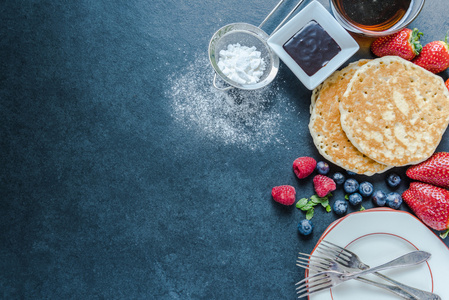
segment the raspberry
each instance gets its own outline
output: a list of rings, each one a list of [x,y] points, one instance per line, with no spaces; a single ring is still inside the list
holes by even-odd
[[[293,168],[294,172],[299,179],[301,179],[305,178],[311,174],[314,170],[317,164],[316,160],[314,158],[310,157],[298,157],[293,163]]]
[[[284,205],[292,205],[295,201],[296,192],[294,187],[289,185],[283,185],[281,186],[277,186],[272,188],[272,193],[271,191],[272,196],[275,201]]]
[[[336,186],[335,182],[331,178],[324,175],[316,175],[313,179],[314,187],[316,192],[319,197],[323,197],[327,195],[330,192],[336,190]]]

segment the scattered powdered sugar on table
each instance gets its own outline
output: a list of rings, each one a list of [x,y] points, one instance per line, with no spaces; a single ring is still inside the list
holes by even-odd
[[[213,87],[212,83],[214,72],[206,56],[197,58],[178,74],[172,74],[168,79],[169,86],[166,93],[167,97],[171,100],[172,116],[176,122],[200,135],[219,142],[245,147],[255,150],[269,143],[286,144],[281,128],[284,114],[296,110],[281,95],[279,87],[272,83],[265,88],[251,91],[235,89],[228,91],[220,91]]]

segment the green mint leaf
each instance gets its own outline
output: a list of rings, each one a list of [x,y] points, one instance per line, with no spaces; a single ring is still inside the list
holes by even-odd
[[[327,213],[331,212],[331,207],[332,206],[328,205],[326,207],[326,212],[329,212]]]
[[[325,209],[329,204],[329,200],[324,200],[326,201],[321,202],[321,204]]]
[[[362,205],[360,208],[360,211],[364,211],[365,209]]]
[[[447,230],[441,233],[440,232],[440,236],[443,240],[444,239],[448,236],[449,232],[449,229],[447,229]]]
[[[321,198],[316,195],[314,195],[310,197],[311,202],[313,202],[315,204],[319,204],[321,202]]]
[[[308,210],[307,209],[306,215],[306,219],[310,220],[310,218],[311,220],[314,214],[314,209],[313,207],[311,208]]]
[[[306,205],[308,203],[308,199],[306,198],[301,198],[301,200],[300,198],[296,204],[296,208],[300,209]]]
[[[311,209],[315,206],[315,204],[311,202],[308,202],[307,204],[300,208],[302,209],[300,210],[307,211]]]
[[[348,200],[349,199],[349,195],[347,193],[344,198],[346,199],[344,200]]]
[[[329,194],[323,197],[319,197],[316,195],[312,196],[311,199],[314,203],[319,204],[321,204],[329,200],[329,197],[333,195],[329,193]]]

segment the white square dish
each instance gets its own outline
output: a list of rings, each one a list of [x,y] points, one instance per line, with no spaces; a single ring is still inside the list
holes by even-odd
[[[267,43],[272,49],[309,90],[313,90],[336,70],[354,54],[359,49],[359,45],[351,36],[334,18],[319,2],[313,1],[298,13],[289,21],[278,30],[268,39]],[[314,20],[340,47],[340,51],[315,73],[310,76],[298,64],[283,47],[287,42],[307,25]]]

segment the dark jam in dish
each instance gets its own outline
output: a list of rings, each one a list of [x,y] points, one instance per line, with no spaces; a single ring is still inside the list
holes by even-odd
[[[334,57],[341,51],[340,47],[330,35],[314,20],[313,20],[308,23],[285,43],[283,46],[284,49],[304,71],[307,75],[312,76],[329,62]]]
[[[408,10],[412,0],[362,0],[333,0],[334,6],[347,21],[360,28],[375,31],[380,31],[388,29],[401,20]]]

